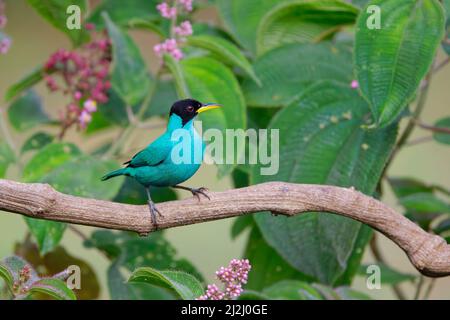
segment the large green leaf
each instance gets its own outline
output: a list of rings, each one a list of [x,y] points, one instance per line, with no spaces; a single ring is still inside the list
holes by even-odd
[[[23,173],[23,180],[27,182],[36,182],[43,178],[47,174],[54,169],[65,162],[81,154],[80,150],[75,145],[67,143],[53,143],[46,146],[33,156],[28,162],[24,168]]]
[[[166,288],[174,292],[184,300],[193,300],[204,294],[203,285],[194,277],[188,273],[177,271],[159,271],[152,268],[146,267],[144,268],[140,268],[134,271],[129,280],[130,283],[143,282]]]
[[[30,90],[27,92],[12,103],[8,109],[8,114],[9,120],[12,126],[16,129],[20,131],[30,129],[37,125],[42,124],[48,123],[50,120],[47,114],[44,112],[42,104],[41,99],[34,91]]]
[[[113,56],[113,69],[111,77],[111,83],[112,87],[127,104],[131,106],[142,101],[150,89],[151,83],[147,67],[140,53],[139,49],[130,36],[123,31],[104,13],[103,16],[109,36],[112,42]]]
[[[4,178],[8,169],[9,166],[15,162],[15,157],[16,159],[14,152],[11,148],[8,143],[0,141],[0,178]]]
[[[403,197],[399,199],[400,202],[406,209],[411,210],[418,212],[441,213],[450,213],[450,204],[447,203],[430,193],[416,193]]]
[[[438,132],[434,132],[433,134],[433,138],[437,141],[444,144],[450,144],[450,135],[447,131],[447,133]],[[444,129],[450,130],[450,117],[446,117],[439,120],[435,123],[435,127],[442,128],[446,128]]]
[[[74,292],[68,288],[65,282],[59,279],[53,278],[43,278],[32,284],[32,285],[29,289],[28,294],[31,295],[37,293],[42,293],[50,296],[58,300],[76,300],[76,296]]]
[[[5,95],[5,100],[8,101],[14,98],[24,91],[28,89],[42,80],[43,76],[43,71],[42,67],[38,67],[30,73],[10,87],[8,89]]]
[[[86,0],[26,0],[42,17],[59,30],[67,34],[67,35],[76,47],[88,39],[88,34],[84,28],[71,30],[67,27],[66,22],[69,15],[67,12],[67,8],[72,5],[75,5],[79,7],[82,15],[80,18],[82,23],[82,17],[85,12],[87,7]]]
[[[266,288],[262,292],[263,294],[272,299],[293,300],[321,300],[322,298],[321,294],[313,287],[309,284],[305,282],[296,280],[283,280],[272,285]]]
[[[443,0],[442,3],[446,13],[446,37],[443,42],[443,47],[447,54],[450,55],[450,0]]]
[[[252,228],[244,254],[244,257],[248,259],[252,264],[252,269],[249,275],[248,282],[245,287],[247,289],[256,290],[260,290],[282,280],[288,279],[307,281],[312,279],[311,278],[301,273],[290,265],[271,247],[266,243],[257,227],[256,226]]]
[[[258,26],[263,16],[272,8],[280,3],[290,1],[288,0],[244,0],[246,1],[238,0],[217,0],[217,4],[219,8],[219,13],[224,21],[226,26],[234,37],[238,40],[241,45],[253,53],[256,53],[256,35]]]
[[[37,132],[27,139],[23,144],[21,149],[21,153],[25,153],[29,151],[35,150],[39,150],[41,149],[50,143],[54,140],[54,136],[51,135],[45,132]]]
[[[400,272],[384,264],[378,263],[377,262],[376,266],[380,267],[381,283],[390,285],[397,284],[407,281],[413,281],[416,279],[416,275]],[[367,272],[369,265],[361,265],[357,273],[365,278],[371,274]]]
[[[202,127],[203,131],[213,128],[221,130],[224,137],[226,129],[244,129],[246,126],[246,115],[244,99],[239,84],[231,71],[218,61],[208,58],[190,58],[182,61],[181,66],[182,78],[192,97],[204,103],[208,103],[212,102],[221,104],[222,108],[201,114],[199,118],[202,122]],[[223,176],[231,172],[236,162],[235,160],[233,164],[227,164],[219,165],[219,175]],[[235,159],[239,159],[244,149],[243,140],[236,147]]]
[[[83,244],[89,248],[94,247],[103,251],[112,259],[119,262],[124,267],[131,271],[139,267],[148,266],[159,269],[175,269],[184,271],[194,275],[197,279],[202,279],[201,275],[192,264],[185,259],[178,257],[175,248],[163,237],[161,233],[153,233],[147,237],[139,237],[130,233],[105,231],[95,231],[90,239]]]
[[[279,129],[279,169],[276,175],[268,176],[260,175],[260,166],[254,166],[252,173],[252,183],[278,180],[298,183],[331,184],[349,187],[353,186],[362,192],[369,194],[373,192],[394,144],[396,135],[396,127],[390,127],[386,130],[368,131],[361,129],[368,111],[367,103],[353,90],[344,85],[329,81],[324,81],[311,86],[294,102],[279,112],[270,125],[269,129]],[[364,231],[360,223],[340,216],[323,213],[309,213],[289,218],[285,217],[274,217],[264,213],[256,215],[255,219],[267,242],[285,259],[293,266],[304,273],[314,277],[323,283],[332,284],[346,271],[351,254],[354,250],[360,233]],[[369,233],[362,242],[367,242]]]
[[[444,16],[442,8],[438,0],[371,0],[368,5],[374,5],[379,6],[381,14],[381,24],[379,29],[368,27],[370,16],[374,13],[362,11],[357,22],[354,63],[357,77],[361,91],[369,102],[375,125],[383,127],[393,122],[412,100],[420,82],[427,72],[431,65],[437,48],[443,36],[444,28]]]
[[[358,9],[350,4],[337,0],[321,0],[315,1],[299,0],[280,4],[268,12],[263,18],[259,25],[257,37],[257,50],[259,55],[271,49],[290,43],[300,43],[317,42],[329,36],[344,26],[351,24],[355,21],[358,13]]]
[[[248,105],[262,107],[273,107],[284,106],[288,104],[304,90],[307,86],[316,81],[330,79],[343,82],[349,85],[352,79],[351,54],[351,50],[348,46],[340,45],[334,45],[327,43],[322,43],[318,44],[290,44],[270,51],[258,58],[254,63],[254,69],[257,76],[261,81],[262,85],[260,88],[253,80],[247,79],[243,84],[243,89]]]
[[[231,42],[227,40],[220,37],[208,35],[200,35],[198,36],[192,36],[188,38],[187,44],[207,50],[213,53],[218,57],[225,62],[243,69],[245,73],[257,83],[259,84],[259,80],[256,76],[250,63],[243,54],[238,47]]]
[[[88,156],[80,156],[75,158],[71,159],[54,169],[39,181],[51,184],[54,188],[61,192],[83,197],[110,200],[118,193],[122,184],[121,179],[115,179],[107,182],[101,181],[101,177],[107,172],[112,171],[118,167],[116,161],[104,160]]]
[[[66,229],[66,224],[58,222],[44,220],[40,220],[26,217],[25,220],[27,224],[29,230],[36,240],[41,255],[45,255],[47,253],[51,251],[58,245],[62,238]]]
[[[122,0],[105,0],[98,5],[89,17],[87,21],[94,24],[98,28],[104,27],[104,22],[102,18],[102,13],[106,12],[114,23],[121,26],[128,26],[131,21],[138,19],[145,21],[151,21],[159,17],[156,7],[159,1],[155,0],[128,0],[125,6]]]

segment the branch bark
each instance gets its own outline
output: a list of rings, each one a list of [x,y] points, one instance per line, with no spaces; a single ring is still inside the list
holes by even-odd
[[[263,211],[290,216],[312,211],[333,213],[362,222],[381,232],[403,249],[416,269],[425,275],[432,277],[441,277],[450,275],[450,247],[443,238],[426,232],[414,223],[383,203],[352,188],[345,188],[333,186],[298,184],[279,182],[272,182],[221,192],[209,192],[210,201],[203,198],[200,202],[193,198],[162,203],[156,205],[163,215],[158,220],[158,230],[226,218]],[[30,217],[112,229],[133,231],[143,235],[156,230],[152,223],[147,206],[122,204],[107,201],[83,198],[60,193],[47,184],[28,184],[0,179],[0,210],[21,214]]]

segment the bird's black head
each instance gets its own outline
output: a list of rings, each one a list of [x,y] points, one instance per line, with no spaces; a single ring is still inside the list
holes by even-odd
[[[178,115],[182,120],[182,124],[183,126],[195,117],[201,112],[220,107],[216,104],[203,104],[196,100],[192,99],[183,99],[185,100],[180,100],[174,103],[171,108],[170,112],[170,116],[174,114]]]

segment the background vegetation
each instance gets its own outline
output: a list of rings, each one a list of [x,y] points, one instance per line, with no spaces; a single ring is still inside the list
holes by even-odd
[[[205,127],[232,128],[280,128],[280,169],[276,176],[260,176],[258,166],[232,166],[206,167],[190,182],[215,190],[273,180],[353,186],[398,208],[429,231],[448,236],[448,161],[447,136],[422,128],[448,126],[448,94],[445,83],[450,77],[446,61],[445,7],[449,2],[401,0],[370,1],[382,8],[382,28],[375,32],[366,28],[366,1],[269,1],[196,1],[192,16],[194,34],[181,46],[185,57],[179,61],[166,55],[164,67],[151,48],[168,37],[172,26],[156,10],[157,1],[131,1],[126,10],[116,0],[87,2],[79,1],[86,22],[94,23],[98,32],[70,32],[65,29],[65,1],[6,1],[8,22],[4,32],[13,39],[10,51],[0,57],[0,88],[5,98],[3,103],[0,175],[14,180],[47,182],[63,192],[130,203],[146,203],[141,189],[130,180],[101,183],[99,177],[138,150],[163,130],[168,109],[173,101],[181,97],[192,96],[202,101],[216,101],[226,106],[222,114],[202,117]],[[448,292],[438,290],[449,280],[426,281],[407,265],[404,256],[365,226],[341,217],[311,214],[286,220],[263,213],[254,216],[155,233],[147,238],[138,238],[133,235],[82,228],[68,230],[64,224],[26,219],[25,225],[18,216],[2,215],[0,253],[3,258],[14,252],[28,260],[41,275],[53,275],[69,264],[79,264],[84,271],[81,290],[76,292],[79,298],[174,298],[180,295],[149,284],[123,284],[129,273],[140,267],[181,270],[195,276],[202,284],[194,283],[193,296],[198,296],[204,285],[212,280],[213,271],[233,257],[248,257],[253,267],[249,275],[246,297],[305,299],[316,298],[425,297],[431,284],[435,297],[448,298]],[[67,111],[72,98],[62,92],[50,93],[42,69],[49,57],[60,48],[80,51],[90,36],[101,36],[105,27],[111,41],[112,59],[108,78],[111,82],[107,102],[100,104],[86,128],[68,125],[61,113]],[[364,286],[365,262],[382,259],[383,289],[370,291]],[[179,196],[170,190],[157,190],[159,202]],[[80,167],[84,171],[72,175]]]

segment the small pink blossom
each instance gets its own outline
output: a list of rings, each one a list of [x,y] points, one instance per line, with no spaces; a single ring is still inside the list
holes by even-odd
[[[0,13],[0,29],[4,28],[6,26],[7,22],[7,17],[5,15],[1,15]]]
[[[86,23],[85,25],[85,29],[89,31],[95,30],[95,25],[92,23]]]
[[[352,89],[357,89],[359,86],[359,84],[357,80],[352,80],[352,81],[350,85]]]
[[[193,31],[191,23],[189,21],[185,21],[181,23],[180,26],[175,27],[175,32],[177,35],[185,37],[188,36],[192,35]]]
[[[85,101],[83,105],[84,109],[85,110],[89,113],[92,113],[97,111],[97,104],[95,100],[93,100],[89,99]]]
[[[169,19],[176,17],[177,13],[177,8],[175,7],[171,7],[165,2],[163,2],[158,5],[157,4],[157,8],[160,13],[162,17]]]
[[[178,0],[180,4],[184,7],[185,10],[189,12],[193,10],[193,0]]]
[[[76,100],[80,100],[82,97],[82,93],[80,91],[76,91],[74,94],[74,99]]]
[[[197,300],[213,300],[234,299],[238,297],[242,294],[243,290],[242,285],[246,283],[248,278],[248,274],[251,268],[249,260],[245,259],[240,260],[236,259],[232,259],[227,267],[221,267],[216,273],[217,278],[221,281],[224,286],[224,292],[219,289],[215,284],[209,285],[208,286],[205,294],[197,298]]]
[[[5,37],[0,40],[0,54],[5,54],[9,51],[11,44],[11,39],[9,37]]]
[[[88,112],[84,110],[83,110],[80,115],[78,119],[80,127],[84,129],[92,120],[92,115]]]
[[[172,55],[174,59],[179,60],[183,58],[183,54],[181,50],[178,48],[178,44],[176,40],[177,39],[167,39],[162,43],[155,45],[153,49],[156,55],[161,56],[165,53]]]

